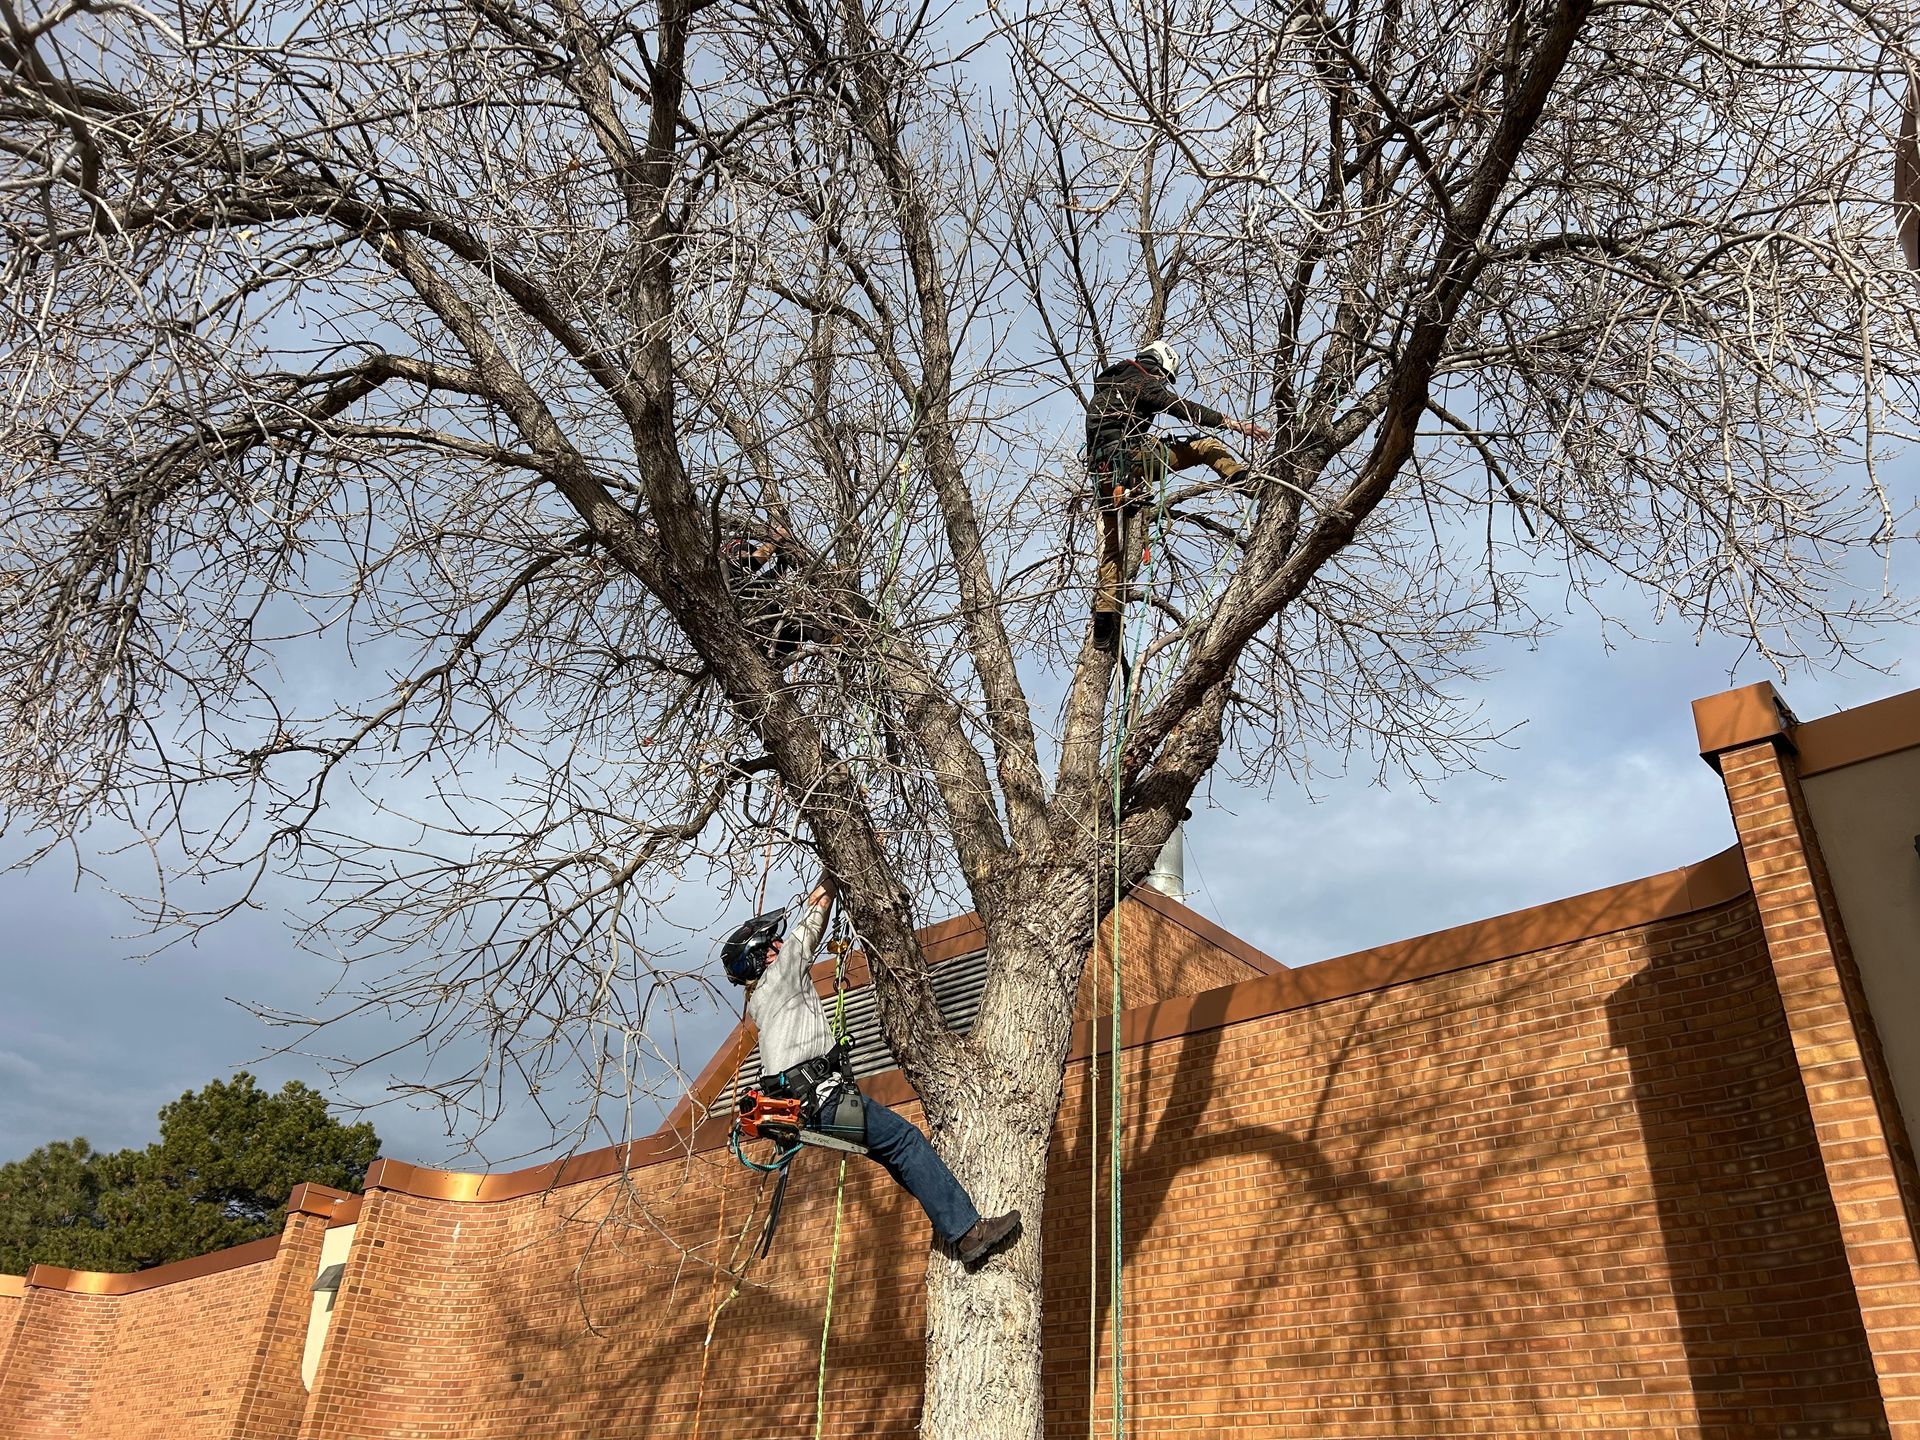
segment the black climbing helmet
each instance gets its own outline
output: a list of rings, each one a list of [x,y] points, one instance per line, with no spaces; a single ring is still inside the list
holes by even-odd
[[[741,924],[727,938],[722,947],[722,963],[728,978],[733,983],[743,985],[756,982],[769,966],[769,947],[784,935],[787,923],[786,911],[780,910],[759,915]]]

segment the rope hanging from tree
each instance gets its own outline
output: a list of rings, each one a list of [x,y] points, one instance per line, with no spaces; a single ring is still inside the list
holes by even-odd
[[[848,1156],[841,1154],[836,1185],[833,1235],[816,1376],[816,1410],[814,1440],[819,1440],[823,1432],[828,1348],[834,1303],[844,1208],[844,1192]],[[884,631],[892,628],[892,587],[897,574],[904,541],[904,527],[910,466],[908,455],[911,430],[894,464],[898,475],[887,571],[881,584],[879,612]],[[836,1045],[846,1044],[849,1039],[845,1026],[846,968],[853,937],[843,906],[836,916],[839,933],[833,943],[836,956],[834,1033]],[[865,709],[864,743],[870,772],[872,748],[878,743],[878,718],[871,703]]]
[[[837,1268],[841,1242],[844,1193],[848,1157],[844,1152],[840,1157],[836,1187],[833,1236],[816,1375],[816,1412],[814,1440],[819,1440],[823,1432],[827,1355],[837,1279]],[[835,977],[835,1009],[833,1028],[836,1045],[846,1044],[849,1039],[844,1022],[847,957],[853,943],[850,929],[843,911],[835,918],[840,932],[833,943],[836,958]]]
[[[1110,769],[1111,869],[1109,1035],[1108,1079],[1109,1093],[1109,1292],[1113,1318],[1111,1362],[1111,1440],[1123,1440],[1126,1425],[1123,1245],[1123,1149],[1124,1127],[1120,1024],[1124,1000],[1123,972],[1124,942],[1120,903],[1123,874],[1121,835],[1124,805],[1122,774],[1124,750],[1132,716],[1134,677],[1127,657],[1137,648],[1141,622],[1136,614],[1131,635],[1123,624],[1120,662],[1116,670]],[[1145,544],[1139,589],[1149,590],[1165,537],[1166,471],[1160,469],[1151,539]],[[1088,1081],[1093,1110],[1089,1136],[1098,1135],[1099,1022],[1096,962]],[[1098,1226],[1093,1223],[1093,1276],[1089,1291],[1095,1318],[1090,1324],[1089,1421],[1093,1426],[1093,1400],[1097,1370]],[[1091,1151],[1092,1197],[1097,1200],[1098,1155]],[[1130,606],[1131,595],[1123,595],[1123,605]]]
[[[824,1427],[827,1363],[843,1225],[847,1156],[843,1153],[838,1167],[832,1245],[816,1372],[816,1408],[814,1440],[820,1440]],[[882,579],[878,609],[883,633],[892,630],[893,588],[903,551],[910,472],[910,430],[893,466],[898,474],[886,571]],[[767,1253],[792,1162],[803,1146],[796,1142],[766,1163],[750,1160],[742,1151],[737,1127],[729,1139],[733,1154],[743,1165],[762,1173],[762,1186],[768,1173],[779,1176],[760,1245],[751,1260]],[[848,1042],[845,1020],[847,956],[855,940],[843,909],[836,917],[837,936],[830,945],[836,955],[834,1032],[836,1045]],[[698,1437],[704,1398],[708,1357],[720,1314],[738,1293],[746,1278],[744,1268],[736,1277],[731,1293],[712,1311],[703,1352],[702,1372],[693,1433]],[[870,776],[873,750],[878,743],[879,718],[870,702],[863,708],[863,750]],[[768,836],[756,908],[763,906],[773,858],[774,836]],[[734,1083],[737,1087],[740,1068],[737,1064]]]

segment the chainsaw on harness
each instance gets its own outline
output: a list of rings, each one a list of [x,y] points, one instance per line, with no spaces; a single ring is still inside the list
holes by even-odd
[[[849,1042],[843,1040],[825,1055],[804,1061],[755,1085],[745,1087],[739,1092],[734,1127],[735,1155],[754,1168],[762,1168],[739,1153],[739,1141],[767,1139],[786,1153],[772,1163],[782,1165],[803,1145],[866,1155],[864,1105],[852,1072]]]

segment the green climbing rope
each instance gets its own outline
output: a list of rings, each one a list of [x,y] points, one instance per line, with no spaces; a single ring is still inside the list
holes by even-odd
[[[1137,616],[1132,635],[1123,634],[1122,664],[1117,669],[1111,766],[1112,892],[1115,899],[1110,918],[1111,964],[1109,1007],[1109,1289],[1113,1319],[1111,1363],[1112,1440],[1123,1440],[1125,1433],[1125,1354],[1123,1248],[1123,1083],[1121,1071],[1124,939],[1119,899],[1122,881],[1121,827],[1123,818],[1122,766],[1126,739],[1131,720],[1132,677],[1125,656],[1136,652],[1141,624]],[[1152,538],[1148,544],[1139,586],[1148,590],[1165,540],[1166,469],[1159,470]],[[1098,1056],[1097,1016],[1092,1053]]]
[[[833,1237],[828,1284],[824,1310],[816,1380],[816,1416],[813,1440],[820,1440],[823,1430],[828,1341],[831,1324],[842,1230],[842,1220],[847,1157],[841,1155],[835,1205]]]
[[[840,1158],[836,1188],[833,1236],[828,1283],[825,1300],[816,1376],[816,1414],[813,1440],[819,1440],[823,1433],[827,1356],[837,1278],[837,1266],[841,1242],[847,1155]],[[836,957],[835,987],[836,1001],[833,1028],[836,1044],[845,1043],[847,1036],[844,1024],[846,959],[851,938],[843,934],[841,948]],[[844,912],[841,918],[844,931]]]
[[[814,1440],[819,1440],[823,1432],[828,1351],[837,1282],[837,1271],[843,1228],[845,1179],[847,1171],[847,1155],[841,1155],[836,1186],[833,1237],[816,1372],[816,1409]],[[898,477],[886,573],[882,580],[879,605],[883,629],[891,631],[893,618],[892,590],[902,556],[910,470],[908,455],[911,431],[894,463]],[[843,934],[836,962],[835,985],[836,999],[833,1029],[837,1044],[848,1039],[845,1027],[845,969],[850,937]],[[866,743],[870,748],[877,740],[878,720],[870,703],[865,712]],[[705,1339],[709,1348],[720,1313],[733,1298],[732,1293],[714,1310]],[[760,904],[764,904],[767,875],[771,867],[771,843],[762,877]],[[706,1356],[703,1352],[701,1396],[704,1400]],[[740,1285],[737,1278],[733,1293],[737,1295]],[[845,930],[844,910],[839,918]]]

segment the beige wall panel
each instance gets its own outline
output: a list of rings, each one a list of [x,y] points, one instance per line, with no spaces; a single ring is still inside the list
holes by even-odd
[[[1803,779],[1803,788],[1880,1039],[1908,1134],[1920,1150],[1920,857],[1914,846],[1920,831],[1920,748],[1912,748]]]

